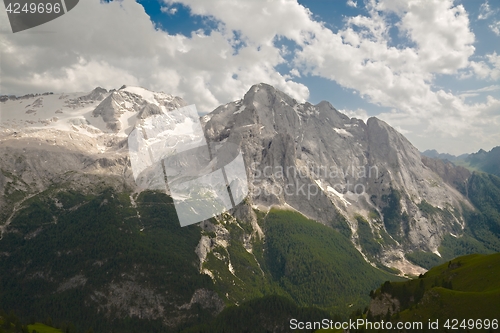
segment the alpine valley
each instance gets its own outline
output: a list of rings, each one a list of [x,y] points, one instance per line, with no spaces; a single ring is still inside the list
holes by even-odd
[[[462,255],[500,253],[500,178],[492,174],[471,170],[448,161],[424,156],[400,133],[374,116],[366,121],[346,116],[325,101],[318,104],[300,103],[268,84],[253,85],[242,99],[222,105],[200,119],[208,143],[232,142],[240,146],[246,168],[249,193],[245,200],[229,211],[199,223],[181,228],[169,191],[152,191],[145,182],[135,182],[129,154],[128,135],[148,118],[189,105],[182,98],[128,86],[109,91],[99,87],[88,93],[51,94],[0,97],[0,308],[13,314],[0,313],[1,331],[15,332],[20,324],[31,322],[31,331],[41,322],[60,329],[53,332],[289,332],[289,320],[311,321],[329,318],[341,321],[358,309],[358,315],[403,316],[426,312],[410,308],[411,304],[443,294],[448,302],[453,293],[434,289],[434,276],[447,273],[444,287],[451,286],[450,260]],[[406,300],[398,290],[420,275],[425,278],[418,299]],[[469,256],[461,262],[485,270],[500,265],[498,255],[488,257],[488,265]],[[465,285],[474,269],[461,270],[455,285]],[[492,296],[488,306],[500,308],[499,299]],[[398,300],[398,311],[384,308]],[[490,289],[498,295],[498,283]],[[382,307],[383,296],[390,300]],[[179,140],[173,133],[169,140]]]

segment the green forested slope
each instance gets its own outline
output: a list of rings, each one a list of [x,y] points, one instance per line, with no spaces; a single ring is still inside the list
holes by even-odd
[[[242,310],[227,310],[218,315],[217,303],[207,307],[192,301],[195,291],[203,290],[226,306],[240,304],[282,304],[283,310],[276,318],[280,325],[286,317],[287,302],[294,302],[293,313],[305,314],[311,318],[322,311],[330,316],[347,316],[353,309],[364,308],[369,302],[368,292],[387,280],[396,280],[395,276],[368,265],[347,236],[307,218],[296,212],[273,209],[267,214],[257,212],[258,222],[265,233],[266,238],[253,237],[250,252],[244,245],[244,241],[253,231],[249,223],[236,220],[229,215],[210,222],[227,229],[226,246],[216,246],[201,267],[213,273],[212,278],[199,272],[199,260],[195,250],[202,236],[216,237],[213,232],[204,231],[197,225],[180,228],[170,197],[160,193],[144,192],[131,201],[130,193],[105,190],[91,196],[60,187],[54,187],[27,200],[20,205],[0,243],[0,307],[16,313],[26,324],[32,317],[38,322],[50,317],[58,327],[72,323],[75,332],[84,332],[91,328],[96,332],[142,332],[174,332],[201,324],[214,325],[218,330],[221,322],[242,316]],[[488,253],[499,249],[500,178],[490,175],[476,173],[468,182],[469,197],[477,210],[466,210],[467,227],[463,237],[446,236],[439,250],[443,258],[430,254],[414,253],[407,256],[413,261],[428,267],[462,254],[477,252]],[[451,280],[454,289],[450,292],[449,285],[439,279],[431,291],[447,302],[457,292],[470,292],[455,289],[458,280]],[[487,300],[498,296],[494,290],[487,295],[475,296]],[[318,312],[302,310],[314,305]],[[268,299],[270,295],[279,295],[284,298]],[[258,317],[263,315],[257,312],[248,312]]]
[[[20,211],[12,221],[9,231],[0,242],[0,301],[2,308],[12,310],[22,318],[42,320],[50,316],[57,323],[72,321],[80,331],[91,327],[100,332],[107,331],[112,327],[125,332],[140,328],[154,331],[164,327],[163,318],[184,313],[194,319],[187,319],[184,325],[195,323],[206,315],[198,308],[178,309],[174,306],[162,310],[154,310],[155,298],[147,293],[166,295],[177,303],[188,303],[195,290],[199,288],[213,288],[209,276],[198,274],[197,257],[194,251],[201,235],[198,226],[180,227],[170,198],[163,194],[144,192],[137,199],[137,210],[132,208],[128,193],[117,194],[109,190],[99,195],[86,197],[71,192],[45,193],[34,197],[24,204],[26,208]],[[129,308],[137,308],[140,313],[141,306],[154,308],[149,321],[139,321],[140,314],[129,317]],[[62,203],[62,207],[56,207],[54,196]]]
[[[227,308],[221,313],[217,317],[214,321],[185,330],[181,333],[210,333],[241,332],[264,333],[273,332],[277,333],[286,332],[290,332],[290,320],[294,318],[301,321],[310,321],[321,320],[332,315],[326,311],[312,307],[299,307],[292,301],[287,298],[281,296],[273,295],[260,298],[245,302],[238,306],[232,306]],[[295,332],[310,332],[310,330],[298,330]]]
[[[394,279],[394,276],[373,267],[366,262],[346,237],[334,230],[304,217],[298,213],[290,211],[281,211],[273,209],[265,218],[263,224],[266,234],[265,266],[283,289],[300,305],[312,305],[328,308],[337,313],[347,314],[354,303],[355,308],[366,305],[368,291],[382,281],[388,279]]]
[[[251,254],[243,247],[243,240],[252,230],[249,225],[240,221],[211,220],[215,225],[219,224],[228,230],[227,247],[216,247],[208,255],[203,267],[213,273],[213,281],[208,275],[199,273],[199,259],[195,251],[202,235],[215,236],[202,230],[196,225],[180,228],[170,197],[164,194],[144,191],[131,202],[130,193],[119,193],[109,189],[99,194],[86,195],[70,190],[52,188],[23,202],[0,243],[0,303],[2,308],[13,311],[26,323],[30,320],[43,321],[50,316],[57,327],[71,322],[74,332],[83,332],[91,328],[96,332],[108,332],[113,329],[117,332],[174,332],[197,324],[211,322],[217,312],[217,301],[228,306],[272,295],[281,295],[299,307],[315,305],[332,314],[347,314],[353,305],[364,306],[368,303],[367,292],[392,276],[368,265],[345,236],[330,228],[292,212],[272,210],[260,223],[266,234],[265,241],[255,237]],[[204,305],[192,301],[193,294],[201,289],[219,296],[219,301],[208,298]],[[230,257],[232,272],[227,266]]]

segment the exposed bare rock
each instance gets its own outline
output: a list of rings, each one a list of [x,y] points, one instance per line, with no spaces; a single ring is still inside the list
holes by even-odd
[[[400,308],[400,304],[398,299],[392,297],[386,293],[382,293],[375,298],[371,300],[369,307],[370,313],[374,316],[385,316],[388,312],[391,314],[398,312]]]
[[[420,153],[406,138],[384,122],[376,118],[370,118],[366,124],[361,120],[347,117],[325,101],[315,105],[307,103],[300,104],[283,93],[266,84],[260,84],[252,87],[243,99],[219,107],[210,114],[202,118],[209,141],[226,141],[240,143],[246,163],[252,204],[265,207],[288,205],[307,216],[337,228],[342,228],[340,215],[347,217],[352,232],[356,234],[356,222],[353,217],[357,214],[365,216],[374,230],[382,230],[395,239],[394,245],[385,248],[393,259],[395,250],[399,251],[398,257],[403,258],[406,250],[436,251],[444,235],[456,232],[462,228],[463,220],[451,217],[445,210],[465,204],[470,205],[465,197],[422,162]],[[424,201],[442,210],[443,214],[430,217],[423,216],[418,205]],[[401,216],[395,227],[389,226],[382,213],[386,209],[397,209],[396,215]],[[382,217],[378,221],[369,217],[374,211]],[[399,198],[389,208],[391,195]],[[402,214],[408,214],[406,226]]]
[[[89,298],[96,304],[100,311],[109,317],[113,315],[123,318],[130,317],[153,320],[160,319],[168,326],[175,326],[181,323],[187,312],[193,305],[198,304],[204,309],[207,309],[215,315],[221,312],[225,305],[216,292],[205,289],[197,289],[192,296],[190,302],[177,306],[177,311],[171,311],[171,305],[180,301],[175,297],[171,296],[167,293],[160,295],[157,291],[144,286],[137,282],[135,276],[127,276],[125,281],[112,283],[101,290],[94,291],[94,294]]]
[[[465,195],[467,195],[466,191],[467,189],[466,183],[470,176],[471,172],[465,168],[460,166],[456,166],[451,162],[445,160],[430,158],[422,155],[422,162],[433,171],[439,175],[444,181],[453,186],[460,192]]]
[[[163,295],[158,295],[154,290],[141,286],[133,280],[125,281],[118,283],[112,283],[105,289],[101,291],[95,291],[91,299],[98,304],[98,308],[108,316],[114,312],[120,317],[137,317],[143,319],[157,319],[165,317],[165,312],[163,304],[167,302],[167,296]]]
[[[210,290],[204,289],[197,289],[194,293],[189,303],[182,305],[179,309],[189,309],[195,304],[199,304],[202,308],[206,309],[210,309],[214,315],[218,314],[224,309],[225,305],[223,301],[216,292]]]
[[[71,278],[64,282],[58,287],[57,292],[62,292],[71,289],[86,285],[87,279],[84,275],[80,274]]]

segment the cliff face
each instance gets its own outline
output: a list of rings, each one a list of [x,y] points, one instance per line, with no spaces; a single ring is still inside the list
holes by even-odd
[[[370,118],[367,123],[340,113],[328,101],[315,105],[299,103],[269,85],[261,84],[252,87],[242,100],[221,106],[202,119],[210,141],[232,141],[240,143],[244,154],[251,187],[251,196],[253,204],[267,207],[271,205],[290,206],[307,216],[337,228],[341,228],[339,215],[345,216],[352,232],[354,242],[361,246],[356,216],[361,215],[369,224],[374,239],[389,239],[375,256],[386,264],[408,269],[402,252],[413,250],[436,252],[444,235],[461,230],[465,220],[448,213],[454,207],[460,210],[461,204],[469,205],[468,200],[455,188],[449,184],[452,179],[466,180],[467,173],[462,170],[434,170],[424,163],[419,152],[406,138],[384,122],[376,118]],[[425,214],[419,207],[423,202],[437,208],[434,215]]]
[[[466,191],[466,187],[467,181],[471,175],[471,172],[467,169],[461,166],[457,166],[450,162],[449,161],[431,158],[422,155],[422,162],[433,171],[441,177],[444,181],[453,186],[462,194],[467,195]]]

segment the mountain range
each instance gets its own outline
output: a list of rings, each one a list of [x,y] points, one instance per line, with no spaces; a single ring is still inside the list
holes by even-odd
[[[465,167],[475,172],[475,170],[493,174],[500,177],[500,146],[492,148],[489,152],[482,149],[475,153],[469,154],[463,154],[459,156],[443,153],[439,153],[435,150],[425,150],[422,154],[427,157],[449,161],[457,165]]]
[[[316,104],[300,103],[271,86],[263,83],[252,86],[242,99],[222,105],[199,119],[207,141],[212,144],[235,143],[242,152],[248,183],[248,197],[233,209],[197,224],[180,228],[170,190],[160,191],[135,180],[129,154],[128,135],[154,117],[188,105],[182,98],[127,85],[111,92],[99,87],[88,93],[53,94],[1,97],[0,142],[0,234],[0,304],[24,317],[46,318],[51,316],[62,325],[70,320],[79,331],[90,327],[98,331],[177,331],[209,322],[219,314],[227,316],[225,308],[250,302],[292,302],[297,312],[315,316],[325,312],[342,316],[369,303],[368,292],[387,280],[399,280],[425,273],[429,268],[463,254],[500,252],[500,179],[492,174],[476,172],[455,164],[422,155],[403,135],[375,116],[365,121],[344,115],[327,102]],[[494,151],[467,156],[468,162],[494,174]],[[181,139],[167,133],[165,137],[174,147]],[[276,331],[271,321],[263,330]],[[273,294],[284,299],[269,299]]]

